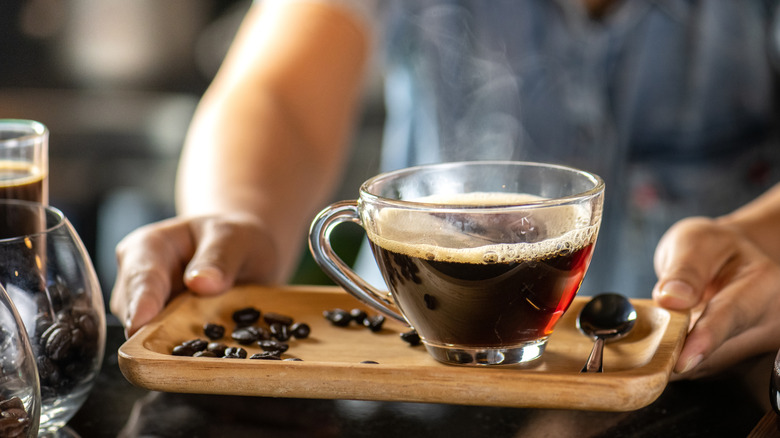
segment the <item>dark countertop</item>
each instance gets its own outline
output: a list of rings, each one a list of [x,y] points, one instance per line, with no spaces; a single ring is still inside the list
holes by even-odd
[[[335,400],[319,400],[185,394],[154,392],[135,387],[126,380],[118,367],[117,352],[124,339],[121,326],[109,325],[103,368],[90,396],[68,426],[84,438],[115,437],[232,437],[277,435],[287,437],[453,437],[533,437],[537,436],[618,437],[654,437],[663,436],[686,437],[743,437],[748,435],[769,408],[768,384],[772,358],[759,358],[723,375],[705,380],[672,382],[654,403],[640,410],[624,413],[485,407],[436,404]]]

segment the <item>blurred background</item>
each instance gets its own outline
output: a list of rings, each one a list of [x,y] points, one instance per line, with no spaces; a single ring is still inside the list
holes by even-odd
[[[116,272],[114,246],[127,233],[138,226],[173,215],[173,193],[176,167],[182,142],[196,104],[215,73],[251,1],[238,0],[2,0],[0,10],[0,118],[35,119],[50,128],[50,203],[68,216],[83,239],[98,272],[107,303]],[[353,158],[336,199],[356,199],[359,184],[377,171],[383,113],[379,78],[372,78],[368,83],[360,127],[353,139]],[[329,284],[305,251],[293,283]],[[345,230],[346,241],[359,239],[358,230]],[[349,262],[353,255],[346,248],[357,245],[345,244],[343,257]]]

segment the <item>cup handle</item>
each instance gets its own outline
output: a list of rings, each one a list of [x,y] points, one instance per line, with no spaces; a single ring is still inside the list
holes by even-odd
[[[333,281],[341,286],[349,293],[374,309],[407,325],[409,323],[394,309],[395,305],[389,293],[380,291],[373,287],[354,272],[333,250],[330,240],[331,233],[336,226],[344,222],[352,222],[362,226],[357,207],[357,201],[341,201],[328,206],[317,215],[313,221],[309,233],[309,245],[314,260]]]

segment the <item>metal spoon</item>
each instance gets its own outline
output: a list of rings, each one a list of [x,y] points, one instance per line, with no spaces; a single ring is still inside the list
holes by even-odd
[[[634,327],[637,315],[635,309],[631,303],[625,296],[614,293],[604,293],[595,296],[584,306],[577,318],[577,327],[581,332],[595,340],[594,346],[586,363],[580,372],[602,372],[603,347],[605,342],[619,339],[625,337]]]

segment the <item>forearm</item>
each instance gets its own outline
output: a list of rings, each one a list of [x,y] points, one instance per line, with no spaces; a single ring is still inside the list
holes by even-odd
[[[334,147],[329,154],[314,154],[292,125],[279,114],[269,102],[256,101],[257,108],[248,111],[233,107],[230,111],[208,110],[203,116],[205,120],[195,122],[190,133],[191,138],[182,157],[177,190],[177,209],[180,214],[189,216],[244,212],[260,218],[273,234],[283,268],[279,274],[281,280],[289,272],[301,246],[303,234],[316,209],[324,205],[340,175],[343,151]]]
[[[309,222],[316,211],[324,206],[340,178],[361,83],[363,65],[366,59],[367,43],[348,17],[317,4],[291,2],[287,9],[263,15],[257,10],[251,12],[222,69],[201,101],[188,134],[177,179],[177,209],[183,216],[242,212],[257,216],[272,232],[281,261],[280,279],[284,279],[295,263]],[[281,32],[295,22],[296,32]],[[281,33],[283,42],[270,37]]]
[[[780,263],[780,183],[753,201],[727,215],[717,218],[720,223],[732,226],[739,230],[768,255]]]

